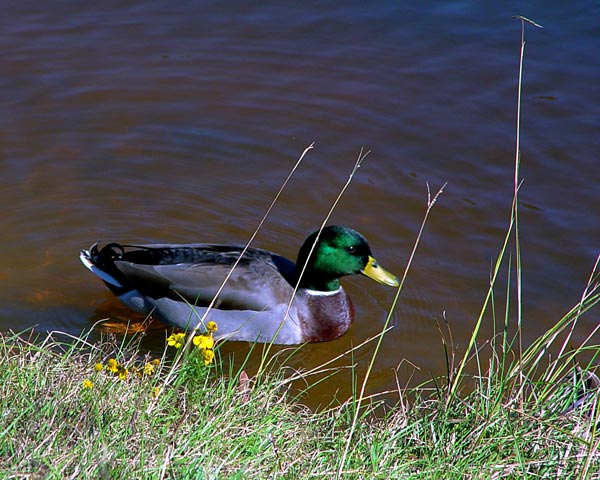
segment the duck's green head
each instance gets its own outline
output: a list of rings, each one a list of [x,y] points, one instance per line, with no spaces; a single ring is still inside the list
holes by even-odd
[[[364,236],[350,228],[338,226],[326,226],[321,233],[309,259],[308,256],[317,236],[318,231],[311,234],[306,240],[299,251],[296,270],[297,277],[301,273],[303,266],[307,264],[306,269],[300,281],[299,287],[322,291],[333,291],[339,288],[339,277],[361,273],[383,284],[391,286],[398,286],[398,278],[381,267],[373,257],[369,246]]]

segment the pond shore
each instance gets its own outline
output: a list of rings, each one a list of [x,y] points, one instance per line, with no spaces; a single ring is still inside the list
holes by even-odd
[[[361,399],[358,394],[313,412],[302,404],[289,385],[303,373],[275,366],[250,379],[244,370],[225,372],[216,347],[215,363],[207,366],[204,358],[192,348],[156,359],[138,351],[135,340],[110,335],[92,346],[84,336],[75,340],[56,333],[41,341],[30,336],[4,333],[0,337],[0,381],[3,386],[0,398],[0,477],[7,478],[63,479],[68,478],[357,478],[591,478],[600,473],[597,394],[585,367],[573,376],[573,363],[577,355],[599,350],[597,346],[584,346],[547,363],[543,352],[558,334],[568,328],[577,317],[566,317],[518,359],[503,336],[486,344],[495,351],[488,365],[479,364],[478,352],[468,360],[480,373],[454,378],[455,366],[446,377],[432,379],[428,384],[398,390],[398,403],[391,408],[375,397]],[[598,293],[581,307],[587,308],[598,302]]]

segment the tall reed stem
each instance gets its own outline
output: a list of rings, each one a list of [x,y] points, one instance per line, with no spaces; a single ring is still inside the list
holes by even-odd
[[[389,324],[397,303],[405,281],[409,271],[422,235],[427,220],[432,208],[446,186],[446,183],[440,188],[432,199],[429,187],[427,183],[428,198],[427,208],[414,244],[410,257],[399,285],[397,289],[395,297],[389,310],[384,324],[373,353],[369,362],[361,387],[359,394],[355,401],[353,420],[347,437],[344,451],[338,467],[337,478],[341,478],[344,466],[356,427],[361,405],[364,398],[366,386],[375,362],[378,353],[381,347],[384,337],[383,333],[390,329]]]
[[[522,348],[521,325],[522,314],[521,287],[521,255],[518,231],[518,191],[522,183],[519,179],[520,153],[520,128],[521,106],[522,76],[525,40],[524,42],[524,24],[527,22],[542,29],[542,26],[522,16],[516,16],[521,22],[521,40],[518,87],[516,131],[516,146],[514,176],[514,188],[509,225],[499,254],[496,260],[490,280],[490,284],[467,348],[454,376],[455,380],[451,385],[446,402],[447,406],[456,393],[460,384],[461,376],[470,355],[475,345],[478,334],[482,324],[484,315],[492,295],[497,276],[514,227],[515,236],[517,271],[517,315],[519,342],[519,357],[521,357]]]

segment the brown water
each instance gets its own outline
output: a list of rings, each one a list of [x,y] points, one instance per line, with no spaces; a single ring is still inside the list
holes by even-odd
[[[282,4],[258,6],[215,2],[104,2],[100,5],[75,0],[48,7],[32,1],[3,8],[0,24],[0,156],[2,219],[0,242],[0,328],[60,330],[77,335],[101,318],[125,321],[132,316],[78,261],[78,251],[96,241],[149,242],[246,242],[297,158],[310,143],[315,142],[254,244],[294,258],[304,237],[321,223],[362,148],[372,149],[330,222],[352,226],[366,235],[380,264],[401,275],[425,210],[427,181],[434,190],[449,182],[433,211],[376,365],[369,391],[395,388],[395,368],[399,367],[401,384],[409,377],[408,361],[422,368],[415,378],[445,373],[445,361],[436,322],[446,317],[459,353],[464,350],[485,294],[491,265],[502,243],[511,205],[520,24],[509,17],[521,13],[545,25],[544,31],[528,28],[524,73],[520,230],[522,246],[525,343],[539,336],[578,300],[599,250],[600,40],[598,2],[532,2],[525,12],[515,1],[498,7],[490,2],[439,2],[419,8],[388,2],[363,7],[362,1],[339,6]],[[356,306],[356,323],[347,335],[331,343],[306,346],[291,362],[295,368],[310,368],[379,333],[395,291],[360,277],[343,281]],[[345,397],[352,386],[347,372],[319,384],[316,402]],[[581,322],[574,340],[581,341],[598,322],[598,312],[591,312]],[[363,373],[373,346],[354,352],[358,374]],[[160,349],[165,332],[159,328],[151,333],[147,348]],[[244,355],[247,345],[230,343],[222,351]],[[487,339],[493,330],[489,316],[481,337]],[[502,283],[497,304],[502,317]]]

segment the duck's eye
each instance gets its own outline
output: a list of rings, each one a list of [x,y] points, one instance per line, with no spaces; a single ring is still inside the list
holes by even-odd
[[[356,251],[356,247],[354,246],[348,246],[347,248],[346,246],[346,251],[350,253],[355,253]]]

